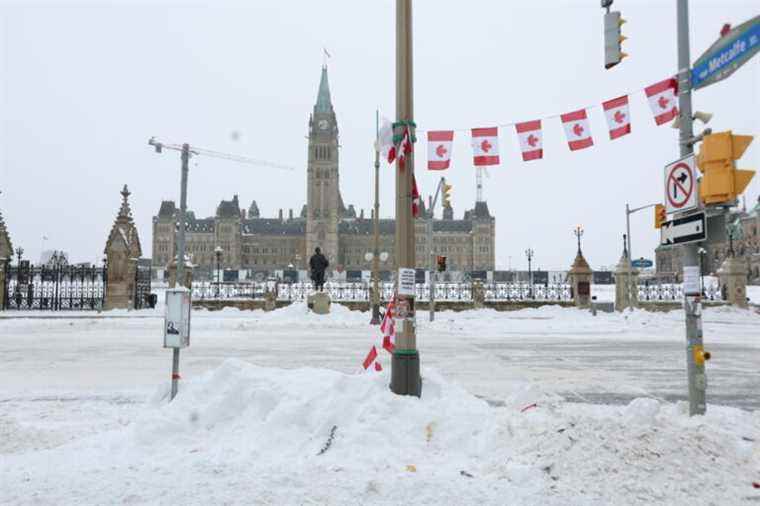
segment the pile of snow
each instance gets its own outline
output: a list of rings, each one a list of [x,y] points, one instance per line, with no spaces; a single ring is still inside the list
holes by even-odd
[[[297,504],[439,504],[444,501],[453,504],[736,504],[754,495],[751,482],[760,478],[760,413],[711,406],[707,416],[690,418],[683,404],[664,404],[652,399],[637,399],[623,407],[564,403],[559,397],[529,384],[503,395],[503,407],[494,408],[429,369],[424,371],[423,398],[395,396],[389,391],[387,374],[350,375],[323,369],[276,369],[259,367],[237,360],[228,360],[202,376],[183,384],[177,399],[168,404],[165,389],[158,390],[136,423],[46,451],[4,455],[0,462],[4,499],[11,503],[149,503],[211,504],[228,503]]]

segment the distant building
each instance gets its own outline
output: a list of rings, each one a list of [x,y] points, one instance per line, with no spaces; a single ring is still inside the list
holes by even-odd
[[[726,219],[726,224],[736,224],[741,233],[741,237],[734,241],[734,252],[736,256],[746,262],[748,273],[748,281],[752,283],[760,283],[760,196],[755,207],[749,211],[732,211]],[[681,248],[670,246],[660,246],[655,249],[656,261],[656,273],[659,278],[682,280],[682,269]],[[708,226],[707,241],[701,245],[705,250],[703,257],[703,274],[708,275],[716,272],[729,254],[729,243],[728,239],[717,241],[710,238],[710,230]]]
[[[321,248],[334,268],[349,270],[369,270],[372,263],[365,260],[365,254],[373,249],[373,221],[361,211],[358,215],[353,205],[345,205],[339,188],[339,145],[338,126],[331,99],[326,66],[323,66],[316,103],[309,119],[307,183],[307,202],[296,216],[291,208],[285,216],[281,208],[276,218],[262,218],[255,199],[246,210],[241,207],[238,196],[219,202],[215,216],[197,219],[192,211],[187,212],[187,251],[196,267],[204,272],[216,268],[215,250],[218,246],[222,249],[221,268],[265,272],[290,267],[305,269],[315,247]],[[447,257],[448,270],[471,271],[493,270],[495,263],[495,219],[490,213],[486,202],[476,202],[474,208],[465,212],[463,219],[454,219],[452,208],[444,209],[443,218],[434,220],[433,252]],[[176,252],[175,233],[178,209],[173,201],[162,201],[158,214],[153,219],[153,268],[164,268]],[[379,223],[380,235],[380,250],[389,253],[388,261],[381,265],[381,270],[395,270],[395,219],[381,219]],[[429,267],[426,242],[426,219],[417,219],[415,225],[417,267]],[[423,206],[420,216],[428,216]]]

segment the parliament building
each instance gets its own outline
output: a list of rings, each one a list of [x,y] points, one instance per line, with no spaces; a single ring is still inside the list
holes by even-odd
[[[373,250],[373,219],[362,210],[358,213],[353,205],[345,205],[339,186],[339,130],[330,95],[327,70],[323,66],[316,103],[309,119],[308,130],[307,202],[296,215],[291,208],[286,215],[281,208],[276,217],[266,218],[261,216],[255,199],[248,207],[242,207],[237,194],[230,200],[221,201],[214,216],[199,219],[191,210],[187,212],[186,244],[187,253],[199,274],[212,271],[217,265],[215,250],[221,248],[221,267],[226,270],[246,271],[250,275],[288,269],[306,269],[309,257],[316,247],[320,247],[331,263],[330,270],[365,271],[371,269],[371,263],[365,259],[365,254]],[[443,218],[433,220],[433,253],[447,257],[448,270],[465,272],[495,270],[495,219],[490,213],[486,202],[476,202],[473,209],[465,211],[462,219],[455,219],[452,207],[444,208]],[[152,259],[154,270],[164,269],[176,253],[175,232],[179,212],[174,201],[164,200],[153,220]],[[389,258],[380,267],[382,271],[395,271],[395,219],[379,219],[380,251],[388,252]],[[423,207],[415,224],[417,268],[429,268],[429,262],[426,230],[429,215]]]

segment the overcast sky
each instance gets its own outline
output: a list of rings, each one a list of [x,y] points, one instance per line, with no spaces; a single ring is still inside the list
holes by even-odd
[[[279,208],[300,210],[306,199],[307,121],[317,94],[323,47],[328,47],[330,84],[341,135],[340,174],[344,200],[368,211],[372,204],[374,113],[377,106],[391,119],[395,110],[394,1],[347,1],[157,2],[0,2],[2,96],[0,142],[0,205],[15,248],[20,245],[35,262],[47,236],[46,249],[65,249],[74,261],[99,260],[119,204],[121,186],[127,182],[145,256],[151,256],[151,220],[163,199],[179,199],[179,156],[173,152],[157,154],[146,144],[149,137],[260,158],[297,167],[292,173],[198,156],[190,167],[189,205],[200,216],[212,216],[219,200],[237,194],[246,208],[254,198],[265,216],[276,216]],[[677,72],[675,0],[616,0],[612,7],[623,12],[628,58],[610,71],[603,70],[602,10],[598,1],[416,0],[414,7],[415,118],[420,129],[456,129],[452,167],[445,175],[452,183],[456,218],[475,203],[475,177],[468,129],[547,117],[589,106],[595,147],[570,153],[558,118],[544,120],[544,160],[523,163],[513,127],[500,129],[502,162],[485,181],[485,197],[496,220],[496,268],[526,268],[525,248],[535,249],[534,268],[568,269],[575,252],[574,226],[582,224],[584,251],[593,268],[615,264],[620,256],[626,201],[637,207],[662,200],[663,165],[678,158],[677,131],[666,125],[656,126],[641,89]],[[694,109],[715,113],[711,128],[757,135],[760,127],[760,57],[756,57],[727,80],[694,93]],[[760,13],[760,0],[691,0],[691,45],[693,61],[717,38],[723,22],[740,23]],[[600,102],[631,91],[632,134],[610,142]],[[651,258],[659,238],[650,209],[632,216],[633,255]],[[420,141],[416,147],[418,180],[423,194],[431,192],[440,174],[425,171],[426,145]],[[381,216],[393,216],[392,168],[384,166],[381,181]],[[743,167],[760,169],[760,140],[744,156]],[[752,206],[760,193],[760,177],[755,177],[745,196]]]

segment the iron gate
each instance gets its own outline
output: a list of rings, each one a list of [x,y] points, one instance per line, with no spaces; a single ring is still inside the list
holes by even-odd
[[[155,306],[155,300],[152,300],[151,295],[151,269],[150,265],[138,265],[136,271],[135,287],[134,308],[137,309],[141,309]]]
[[[15,310],[102,310],[105,294],[106,268],[70,265],[48,266],[33,266],[27,261],[21,261],[20,265],[12,266],[5,265],[4,304],[3,309]]]

